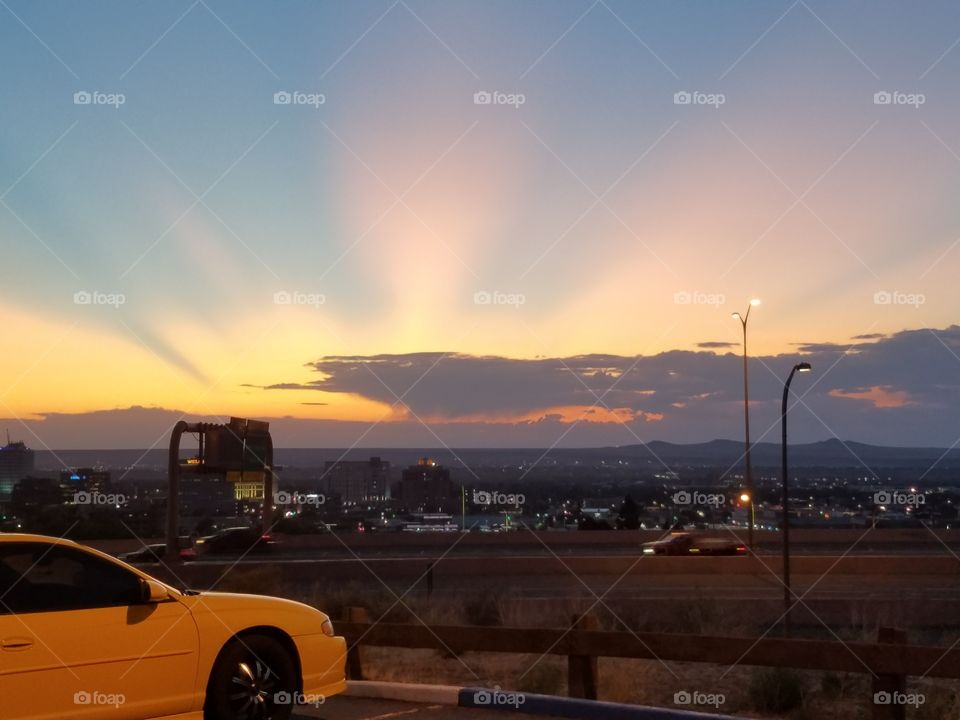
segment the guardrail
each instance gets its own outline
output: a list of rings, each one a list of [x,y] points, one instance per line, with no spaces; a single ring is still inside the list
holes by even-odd
[[[873,676],[873,693],[905,693],[907,676],[960,679],[960,649],[907,645],[905,631],[881,627],[876,643],[830,641],[763,637],[754,638],[658,633],[611,632],[596,629],[596,619],[588,614],[571,630],[557,629],[463,626],[431,626],[391,623],[371,623],[364,608],[346,608],[344,620],[335,627],[348,641],[348,674],[351,679],[363,679],[360,646],[372,646],[481,652],[564,655],[568,657],[568,691],[571,697],[596,699],[598,674],[597,657],[607,657],[773,667],[869,674]],[[872,702],[874,720],[904,720],[904,704]]]

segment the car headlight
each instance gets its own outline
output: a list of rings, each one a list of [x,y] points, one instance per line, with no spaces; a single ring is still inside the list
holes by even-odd
[[[328,618],[322,622],[321,629],[324,635],[331,637],[335,636],[333,625],[330,619]]]

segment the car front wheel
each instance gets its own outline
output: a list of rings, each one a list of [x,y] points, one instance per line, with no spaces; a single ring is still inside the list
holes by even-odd
[[[292,713],[298,686],[294,661],[287,649],[273,638],[263,635],[248,635],[233,640],[224,648],[213,669],[208,685],[204,716],[205,720],[287,720]]]

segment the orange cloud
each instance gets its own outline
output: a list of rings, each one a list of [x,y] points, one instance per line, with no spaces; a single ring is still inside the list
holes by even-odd
[[[881,386],[877,385],[860,391],[850,392],[839,389],[833,389],[829,392],[829,396],[862,400],[866,400],[872,403],[875,408],[897,408],[916,403],[906,391],[895,390],[890,386]]]
[[[430,418],[427,422],[438,423],[464,422],[469,423],[481,422],[501,424],[534,423],[549,419],[569,424],[578,422],[615,424],[620,423],[628,423],[640,420],[647,422],[658,422],[664,419],[663,413],[637,411],[624,407],[609,409],[601,406],[579,405],[567,405],[538,409],[511,414],[477,414],[453,418],[445,417]]]

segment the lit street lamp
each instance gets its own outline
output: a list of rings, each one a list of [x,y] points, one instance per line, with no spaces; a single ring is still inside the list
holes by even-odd
[[[747,334],[747,325],[751,308],[760,304],[760,299],[752,299],[749,304],[746,313],[742,315],[738,312],[731,314],[742,324],[743,338],[744,418],[745,434],[745,482],[751,501],[748,516],[748,547],[753,548],[753,532],[755,521],[755,505],[753,501],[756,495],[752,475],[751,450],[749,423],[748,361]]]
[[[785,618],[785,627],[787,636],[791,635],[791,621],[790,614],[792,603],[790,581],[789,516],[789,485],[787,443],[787,403],[791,382],[796,372],[809,372],[812,368],[808,362],[800,362],[793,367],[785,383],[782,399],[781,414],[782,444],[782,507],[783,575]]]

